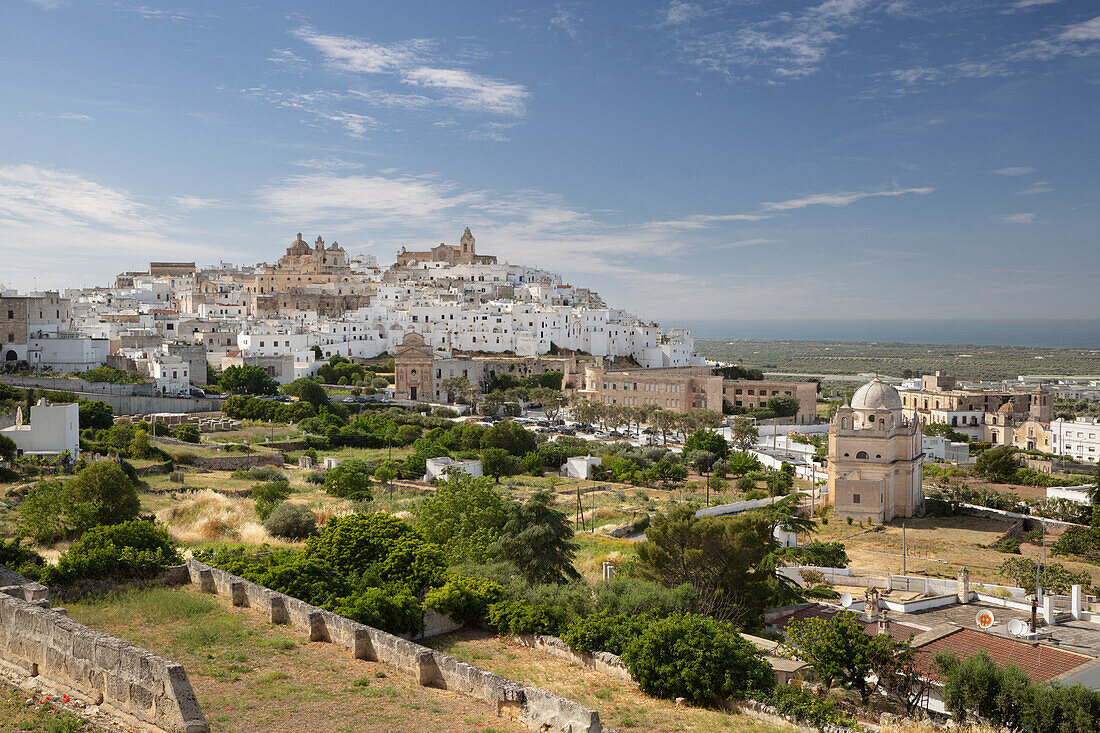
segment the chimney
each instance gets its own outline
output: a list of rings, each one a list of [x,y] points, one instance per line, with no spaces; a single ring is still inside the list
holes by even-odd
[[[961,604],[968,604],[970,599],[969,594],[969,573],[967,567],[961,567],[958,573],[958,587],[957,591],[958,601]]]
[[[878,628],[880,634],[889,634],[889,628],[888,609],[884,608],[879,611],[879,619]]]
[[[879,617],[879,593],[877,588],[872,587],[867,589],[865,596],[864,616],[867,621],[872,622],[876,621]]]

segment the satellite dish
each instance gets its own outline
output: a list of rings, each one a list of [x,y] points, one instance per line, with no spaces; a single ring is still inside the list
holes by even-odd
[[[1018,637],[1022,637],[1028,633],[1029,627],[1025,621],[1018,619],[1013,619],[1008,625],[1008,630],[1011,635]]]
[[[852,595],[848,593],[843,593],[840,597],[840,605],[844,608],[848,608],[852,605],[853,599]]]
[[[982,610],[976,614],[975,621],[978,627],[982,629],[989,629],[995,622],[994,614],[990,611],[986,610]]]

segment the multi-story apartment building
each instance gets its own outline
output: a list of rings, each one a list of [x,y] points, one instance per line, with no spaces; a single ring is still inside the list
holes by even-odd
[[[1071,421],[1059,418],[1052,421],[1050,425],[1050,436],[1051,453],[1078,461],[1096,463],[1100,458],[1100,421],[1096,418],[1077,418]]]

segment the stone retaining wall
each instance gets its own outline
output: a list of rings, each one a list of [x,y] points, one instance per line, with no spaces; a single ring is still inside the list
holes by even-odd
[[[561,638],[545,635],[522,635],[513,637],[516,642],[557,658],[629,683],[635,683],[627,667],[617,655],[602,651],[597,651],[591,654],[584,654],[574,651]]]
[[[270,465],[282,468],[285,460],[281,453],[258,452],[246,454],[218,456],[206,456],[196,455],[192,463],[196,467],[212,470],[230,471],[237,470],[246,470],[257,466]]]
[[[456,692],[494,704],[498,715],[519,721],[532,730],[556,730],[565,733],[601,733],[603,729],[597,712],[573,701],[540,689],[520,684],[416,643],[348,619],[189,558],[187,564],[191,582],[205,591],[229,598],[234,605],[249,607],[262,614],[272,623],[287,623],[313,641],[333,643],[347,650],[356,658],[381,662],[413,677],[419,684]]]
[[[0,666],[17,678],[34,678],[88,704],[95,705],[131,724],[166,733],[208,733],[209,729],[183,667],[134,645],[72,621],[64,612],[50,608],[47,600],[24,599],[46,591],[45,587],[22,579],[24,583],[6,586],[0,594]],[[4,569],[4,580],[19,576]]]

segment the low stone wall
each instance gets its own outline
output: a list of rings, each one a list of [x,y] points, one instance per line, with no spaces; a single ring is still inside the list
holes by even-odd
[[[281,453],[256,452],[258,453],[218,456],[195,456],[192,465],[204,469],[225,471],[242,470],[264,465],[271,465],[279,468],[283,467],[285,460]]]
[[[749,700],[736,703],[732,706],[734,710],[757,720],[778,726],[799,731],[799,733],[854,733],[854,729],[842,726],[826,725],[819,728],[794,719],[784,715],[774,708],[763,703],[753,700]]]
[[[164,474],[169,472],[169,467],[167,463],[156,463],[150,465],[135,469],[135,474],[140,477],[155,475]]]
[[[189,558],[187,564],[191,582],[201,589],[230,599],[234,605],[249,607],[266,616],[271,623],[287,623],[313,641],[331,642],[347,650],[356,658],[381,662],[413,677],[419,684],[456,692],[494,704],[498,715],[519,721],[533,731],[557,730],[566,733],[601,733],[603,729],[597,712],[578,703],[540,689],[520,684],[416,643],[348,619]]]
[[[27,582],[6,588],[0,596],[0,666],[12,676],[25,680],[32,678],[88,704],[95,705],[133,725],[167,733],[208,733],[209,728],[182,666],[131,644],[72,621],[62,611],[51,609],[45,600],[30,601],[20,597],[46,588]],[[19,588],[19,595],[7,592],[9,588]]]
[[[591,654],[584,654],[574,651],[561,638],[545,635],[522,635],[513,637],[516,642],[557,658],[629,683],[635,683],[627,667],[618,656],[604,651],[598,651]]]

